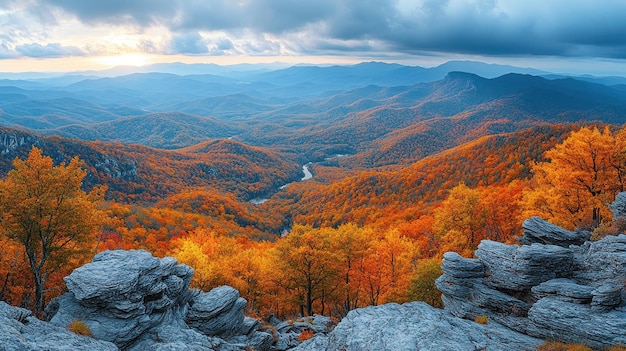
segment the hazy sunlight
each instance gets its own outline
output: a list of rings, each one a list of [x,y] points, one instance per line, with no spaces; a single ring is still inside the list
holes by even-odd
[[[140,54],[121,54],[123,55],[108,56],[102,57],[95,59],[98,63],[109,66],[113,67],[118,66],[142,66],[147,64],[147,56]]]

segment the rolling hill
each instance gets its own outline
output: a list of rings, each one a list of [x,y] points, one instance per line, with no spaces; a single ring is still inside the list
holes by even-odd
[[[193,148],[174,151],[163,150],[137,145],[80,140],[40,136],[24,131],[0,128],[0,147],[2,151],[0,159],[0,174],[5,175],[11,168],[11,162],[16,157],[25,158],[32,147],[36,146],[52,157],[57,163],[66,162],[73,156],[77,156],[84,161],[88,174],[84,181],[87,188],[97,184],[104,184],[108,185],[107,198],[125,202],[152,203],[189,188],[203,187],[233,194],[242,201],[274,191],[281,185],[300,178],[302,174],[299,158],[295,154],[264,148],[254,147],[230,140],[215,141],[198,145]]]

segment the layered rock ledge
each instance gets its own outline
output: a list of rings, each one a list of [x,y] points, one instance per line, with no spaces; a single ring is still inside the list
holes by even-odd
[[[626,235],[608,236],[596,242],[588,241],[590,233],[582,231],[572,232],[560,228],[537,217],[524,221],[524,236],[519,240],[522,245],[508,245],[491,241],[482,241],[475,253],[476,259],[461,258],[457,253],[445,253],[442,268],[444,274],[435,282],[442,293],[446,311],[457,317],[471,319],[485,315],[491,320],[523,334],[543,339],[553,339],[575,343],[581,342],[596,348],[605,348],[613,345],[626,344]]]

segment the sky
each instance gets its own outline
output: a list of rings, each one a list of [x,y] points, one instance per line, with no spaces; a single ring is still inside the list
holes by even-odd
[[[164,62],[209,63],[226,64],[272,62],[327,64],[331,63],[346,64],[367,61],[395,62],[413,65],[432,66],[451,60],[475,60],[579,74],[626,75],[626,0],[105,0],[0,0],[0,72],[61,71],[103,69],[119,65],[142,65]]]

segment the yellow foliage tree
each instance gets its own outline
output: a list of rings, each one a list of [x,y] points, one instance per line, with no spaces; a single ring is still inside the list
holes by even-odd
[[[485,238],[485,229],[487,216],[487,212],[480,200],[480,194],[477,190],[469,188],[464,184],[460,184],[451,190],[447,198],[442,202],[441,206],[434,210],[434,217],[433,230],[435,234],[442,242],[441,246],[442,252],[451,251],[455,251],[467,257],[473,254],[481,240]]]
[[[351,310],[361,306],[363,302],[363,280],[365,267],[364,264],[366,255],[371,246],[375,234],[371,228],[360,227],[355,224],[345,224],[336,229],[328,228],[332,235],[332,249],[337,255],[340,278],[338,295],[341,302],[337,305],[338,314],[343,317]]]
[[[339,274],[337,264],[338,260],[337,255],[332,249],[331,241],[328,232],[307,226],[295,225],[287,236],[277,242],[274,251],[277,273],[281,275],[278,281],[285,289],[294,292],[293,300],[299,307],[301,314],[312,315],[314,312],[324,314],[327,300],[337,288],[337,278]],[[319,306],[315,311],[315,306]]]

